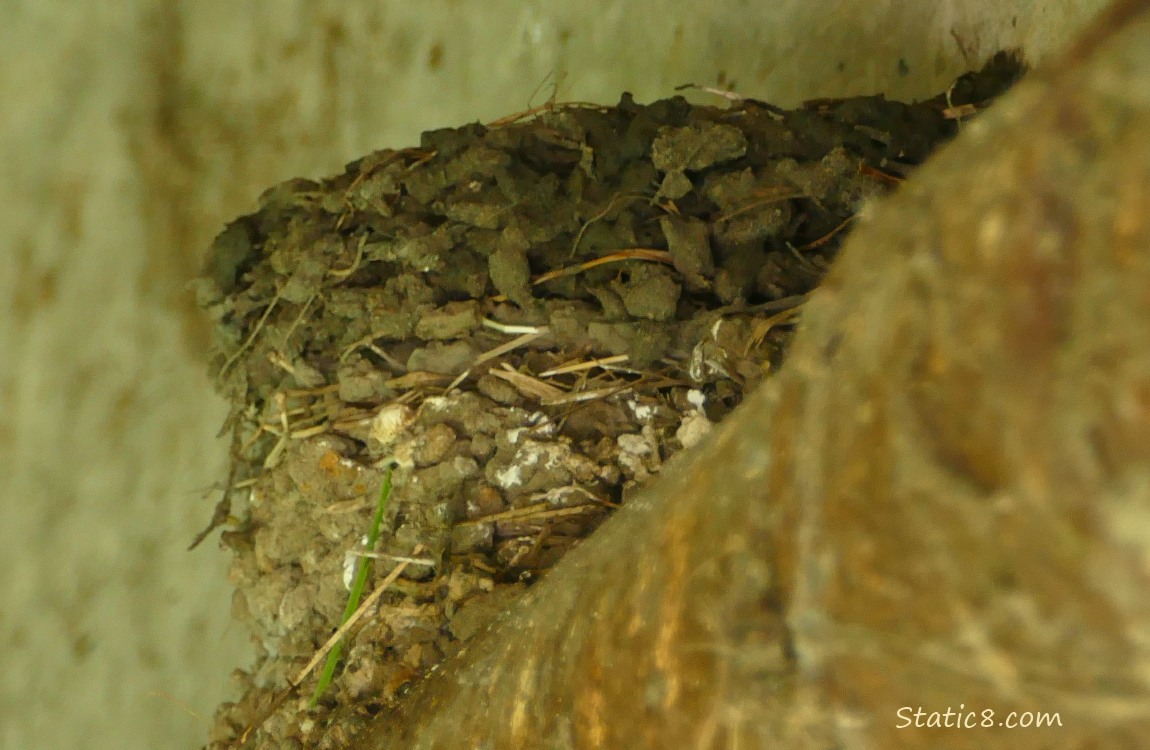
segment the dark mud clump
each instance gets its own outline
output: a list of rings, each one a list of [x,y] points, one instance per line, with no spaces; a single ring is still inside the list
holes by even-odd
[[[818,284],[859,206],[893,188],[959,125],[952,115],[977,109],[1014,79],[998,71],[961,81],[948,96],[911,106],[874,97],[815,102],[792,112],[749,100],[724,109],[691,105],[681,97],[640,106],[625,95],[616,107],[551,105],[498,123],[427,132],[418,148],[372,153],[329,180],[291,180],[264,193],[258,213],[235,220],[216,240],[196,293],[216,323],[218,353],[212,370],[232,402],[233,469],[212,525],[229,524],[222,542],[234,552],[235,614],[253,629],[257,663],[237,676],[244,697],[218,711],[211,747],[232,747],[247,729],[249,747],[339,747],[371,713],[398,700],[404,688],[461,647],[680,450],[692,446],[778,366],[806,294]],[[399,564],[406,567],[348,639],[343,667],[318,706],[308,707],[315,674],[272,712],[273,702],[339,625],[348,593],[346,587],[388,466],[394,466],[394,487],[368,592]]]

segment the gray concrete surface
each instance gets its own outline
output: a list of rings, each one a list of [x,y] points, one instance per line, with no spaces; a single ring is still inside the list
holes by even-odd
[[[786,104],[808,97],[880,90],[902,97],[926,96],[999,47],[1021,45],[1037,58],[1055,49],[1102,4],[1102,0],[899,0],[714,0],[707,4],[670,0],[427,2],[346,0],[170,3],[148,0],[101,4],[8,0],[0,24],[0,554],[0,748],[193,748],[202,743],[212,708],[227,692],[227,673],[245,660],[245,634],[230,624],[226,561],[212,540],[191,554],[184,547],[211,512],[204,492],[223,475],[223,445],[213,438],[225,413],[203,370],[206,329],[192,312],[184,287],[208,241],[228,218],[251,209],[260,190],[289,176],[325,174],[372,148],[413,144],[423,128],[494,118],[546,99],[548,76],[559,74],[559,98],[613,103],[625,88],[643,100],[669,95],[678,83],[733,84],[740,92]]]

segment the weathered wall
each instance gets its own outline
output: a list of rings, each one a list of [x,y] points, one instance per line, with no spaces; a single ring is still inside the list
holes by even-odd
[[[626,88],[642,100],[667,95],[679,83],[733,82],[740,92],[787,104],[804,97],[881,89],[904,97],[927,94],[995,49],[1020,44],[1037,56],[1056,48],[1103,0],[942,2],[838,0],[718,1],[702,6],[669,0],[460,4],[352,1],[170,4],[147,0],[116,4],[114,10],[39,0],[8,2],[0,29],[0,234],[5,262],[0,265],[0,554],[0,642],[9,646],[0,675],[0,747],[193,747],[207,726],[175,703],[206,715],[223,692],[229,666],[243,660],[243,634],[227,627],[228,594],[221,557],[210,544],[190,555],[183,548],[211,510],[201,494],[221,473],[223,447],[212,439],[225,413],[202,370],[204,327],[193,317],[183,286],[204,247],[226,218],[251,208],[260,189],[291,175],[324,173],[374,147],[412,143],[421,128],[489,118],[525,107],[546,75],[562,71],[561,98],[612,101]]]

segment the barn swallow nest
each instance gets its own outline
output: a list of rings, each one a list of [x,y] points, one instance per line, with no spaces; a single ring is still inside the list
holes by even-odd
[[[236,616],[252,627],[259,654],[252,669],[237,674],[243,698],[219,710],[212,747],[228,747],[245,728],[261,723],[257,741],[268,746],[335,746],[368,712],[395,700],[405,686],[455,652],[682,449],[692,446],[777,367],[806,296],[819,283],[860,205],[897,185],[938,143],[957,132],[954,114],[976,109],[1011,80],[1001,75],[962,79],[946,96],[912,106],[873,97],[814,102],[791,112],[746,99],[725,108],[691,105],[682,97],[639,106],[626,94],[616,107],[552,104],[495,123],[427,132],[417,148],[373,152],[328,180],[293,179],[264,193],[258,212],[235,220],[215,239],[196,296],[215,323],[213,374],[231,402],[232,472],[212,525],[226,524],[222,543],[232,550]],[[341,623],[345,585],[387,466],[395,466],[393,493],[368,592],[398,564],[405,569],[349,638],[344,668],[319,707],[307,709],[310,683],[268,718],[269,702]]]

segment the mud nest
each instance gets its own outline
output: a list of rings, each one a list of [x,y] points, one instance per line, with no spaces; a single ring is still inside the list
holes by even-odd
[[[969,115],[1012,82],[1018,70],[1002,64],[959,81],[946,95],[912,106],[873,97],[814,102],[791,112],[748,99],[724,108],[693,106],[681,97],[640,106],[626,94],[616,107],[553,104],[492,124],[427,132],[417,148],[379,151],[350,164],[343,174],[321,181],[294,179],[265,192],[258,212],[234,221],[215,241],[196,294],[217,325],[213,373],[231,402],[232,471],[210,528],[228,525],[221,542],[233,551],[234,614],[253,630],[257,661],[235,677],[243,697],[219,708],[211,747],[234,747],[246,731],[249,747],[340,747],[370,715],[400,700],[404,688],[461,648],[574,545],[593,531],[673,454],[697,442],[779,364],[806,294],[816,287],[860,205],[894,187]],[[348,638],[342,671],[317,706],[308,707],[314,675],[280,705],[275,701],[341,622],[350,571],[364,559],[374,560],[368,592],[398,565],[404,569]],[[358,557],[387,467],[394,467],[394,485],[375,558]]]

